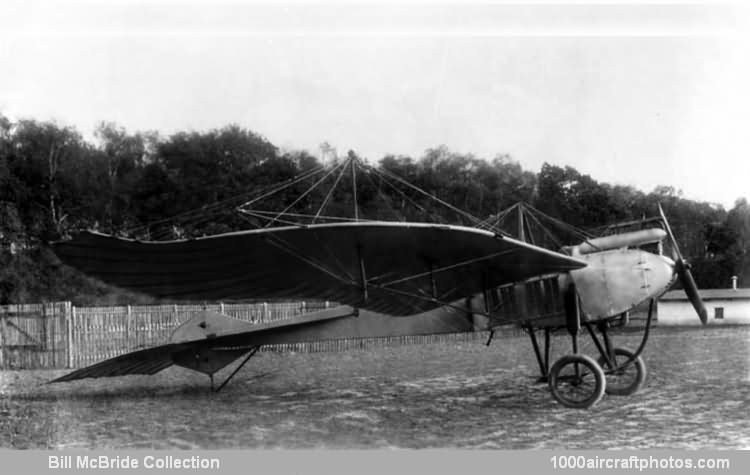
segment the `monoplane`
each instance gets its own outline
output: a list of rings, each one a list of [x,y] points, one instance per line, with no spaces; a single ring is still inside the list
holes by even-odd
[[[214,374],[239,358],[245,358],[216,390],[220,390],[262,346],[336,339],[365,338],[489,331],[488,345],[495,330],[504,325],[518,325],[529,334],[542,377],[559,403],[572,408],[590,408],[606,394],[631,395],[641,387],[647,374],[641,354],[645,346],[656,300],[679,278],[704,325],[707,313],[661,207],[656,218],[630,223],[639,229],[582,240],[578,245],[552,250],[524,240],[524,217],[519,218],[519,236],[511,237],[483,221],[474,227],[430,223],[371,221],[358,219],[355,187],[354,219],[344,222],[311,222],[240,231],[199,238],[153,241],[120,238],[88,231],[53,245],[61,261],[106,282],[160,298],[197,301],[284,299],[315,299],[333,301],[339,305],[288,320],[253,324],[210,311],[202,311],[174,330],[168,343],[118,356],[57,378],[54,382],[135,374],[154,374],[174,364],[204,373],[213,381]],[[609,329],[624,322],[629,311],[648,304],[649,310],[641,344],[634,350],[614,346]],[[571,338],[571,352],[550,364],[550,338],[556,331],[565,329]],[[599,353],[596,359],[581,353],[578,342],[585,328]],[[339,166],[351,165],[353,181],[356,161],[351,159]],[[663,255],[664,242],[673,252],[672,258]],[[539,345],[537,334],[544,334],[544,350]],[[529,207],[518,206],[519,217]],[[272,215],[275,222],[282,214]]]

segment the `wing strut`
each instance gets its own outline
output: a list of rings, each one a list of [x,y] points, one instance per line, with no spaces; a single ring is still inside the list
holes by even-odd
[[[261,347],[262,346],[258,345],[251,350],[246,357],[240,364],[224,381],[219,387],[214,390],[213,385],[213,374],[210,375],[211,381],[211,388],[212,392],[218,393],[221,389],[227,385],[228,383],[250,359],[253,355],[254,356]]]
[[[361,284],[363,295],[363,302],[367,303],[368,297],[368,286],[366,270],[365,263],[362,253],[362,248],[361,244],[357,244],[357,249],[360,271]]]

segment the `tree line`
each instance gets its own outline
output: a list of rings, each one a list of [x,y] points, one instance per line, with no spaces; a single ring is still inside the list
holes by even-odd
[[[388,155],[353,171],[353,179],[341,179],[350,172],[342,166],[347,159],[357,158],[353,151],[341,157],[331,145],[323,144],[319,153],[281,150],[261,135],[235,124],[203,132],[179,132],[165,138],[154,132],[129,132],[115,123],[101,122],[95,129],[94,140],[85,140],[74,127],[30,119],[13,122],[0,114],[0,303],[52,300],[73,300],[80,303],[150,302],[150,298],[116,290],[59,264],[46,244],[83,228],[125,236],[151,238],[175,238],[219,233],[268,224],[258,215],[236,213],[236,206],[259,197],[276,184],[286,182],[290,186],[253,204],[263,212],[286,209],[299,215],[341,216],[351,212],[356,181],[357,211],[366,219],[433,221],[468,224],[466,217],[426,195],[433,195],[482,220],[521,201],[570,226],[591,230],[619,221],[635,220],[656,214],[657,202],[663,205],[684,254],[690,261],[700,288],[726,287],[734,274],[742,283],[750,282],[750,205],[741,197],[729,211],[719,205],[686,199],[672,186],[660,186],[647,193],[629,186],[605,184],[570,167],[545,163],[538,172],[527,171],[509,155],[500,154],[489,159],[454,152],[443,146],[432,148],[419,157]],[[295,182],[295,177],[310,175],[308,179]],[[425,191],[424,195],[404,182]],[[321,179],[321,186],[309,188]]]

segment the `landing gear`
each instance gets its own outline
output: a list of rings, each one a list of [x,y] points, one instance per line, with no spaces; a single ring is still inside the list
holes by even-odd
[[[550,359],[550,341],[552,328],[548,327],[544,328],[544,355],[542,355],[536,335],[536,331],[533,327],[529,326],[523,329],[529,334],[539,367],[541,374],[537,381],[539,383],[547,383],[550,365],[549,363]]]
[[[642,343],[638,350],[634,353],[624,348],[617,348],[613,347],[608,331],[608,322],[599,322],[598,328],[603,340],[603,346],[597,337],[591,325],[587,324],[587,328],[600,354],[597,362],[604,370],[607,380],[606,394],[622,396],[634,394],[644,383],[646,376],[646,366],[640,355],[646,341],[653,311],[653,301],[650,306],[647,326]]]
[[[213,374],[209,374],[211,386],[211,391],[218,393],[222,388],[226,386],[229,382],[256,353],[260,349],[260,345],[255,347],[249,352],[245,358],[224,381],[218,388],[214,389],[214,383]]]
[[[549,370],[544,379],[549,382],[550,389],[554,398],[559,402],[567,407],[578,408],[587,408],[593,406],[601,397],[599,379],[601,374],[601,392],[609,395],[620,396],[628,396],[637,392],[644,384],[647,374],[645,362],[639,355],[625,348],[610,348],[609,337],[605,336],[606,346],[610,349],[600,348],[600,354],[596,361],[587,356],[579,354],[566,355],[555,362]],[[590,397],[584,397],[587,391]],[[544,366],[540,365],[542,371]]]
[[[581,326],[581,319],[578,296],[574,284],[571,284],[566,291],[564,297],[564,302],[566,318],[566,327],[571,337],[573,354],[566,355],[557,360],[549,370],[549,387],[554,398],[564,406],[572,408],[590,408],[601,399],[605,391],[606,381],[603,371],[600,365],[590,357],[579,354],[578,336]]]
[[[598,364],[605,369],[606,379],[606,394],[613,395],[625,396],[633,394],[638,391],[645,381],[646,375],[646,369],[645,364],[640,356],[635,357],[635,354],[624,348],[613,348],[614,355],[607,358],[601,355],[598,359]]]
[[[594,322],[584,320],[583,324],[600,354],[597,360],[579,353],[578,336],[582,325],[575,288],[571,286],[567,291],[565,297],[566,314],[565,327],[571,337],[572,353],[560,358],[550,368],[549,364],[550,344],[550,334],[555,327],[543,327],[545,336],[543,354],[535,333],[540,328],[529,326],[523,327],[530,336],[532,344],[542,376],[539,381],[547,381],[553,397],[564,406],[572,408],[589,408],[601,399],[604,393],[619,396],[632,395],[642,387],[646,377],[646,366],[640,355],[648,339],[654,308],[653,300],[650,305],[643,337],[638,349],[633,352],[627,349],[614,347],[608,332],[611,321],[607,320]]]
[[[602,367],[590,357],[579,354],[569,354],[557,360],[550,370],[549,377],[549,386],[554,398],[563,405],[570,408],[581,408],[586,409],[591,407],[601,399],[605,391],[606,381]]]
[[[224,348],[197,347],[186,349],[176,353],[172,357],[174,364],[206,374],[209,378],[211,392],[219,392],[259,350],[260,345],[252,347]],[[217,388],[215,385],[214,375],[219,371],[245,354],[245,358],[223,382]]]

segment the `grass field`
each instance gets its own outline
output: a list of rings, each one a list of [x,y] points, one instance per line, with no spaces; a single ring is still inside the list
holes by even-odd
[[[89,380],[53,385],[42,384],[65,371],[36,371],[0,372],[0,446],[16,448],[412,448],[441,447],[526,449],[537,448],[750,448],[750,327],[655,329],[644,355],[649,373],[644,389],[630,397],[607,396],[590,411],[562,408],[551,397],[546,385],[535,384],[538,370],[528,339],[519,335],[497,338],[489,348],[480,343],[441,343],[333,353],[263,353],[253,359],[221,393],[209,393],[207,377],[178,368],[170,368],[157,375]],[[635,349],[640,341],[640,334],[617,335],[617,345]],[[560,355],[568,350],[568,339],[561,335],[554,341],[553,354]]]

